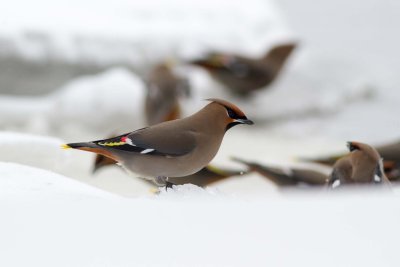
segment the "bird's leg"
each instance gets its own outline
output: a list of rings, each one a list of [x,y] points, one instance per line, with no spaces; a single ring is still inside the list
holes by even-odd
[[[157,176],[155,180],[155,183],[159,186],[165,186],[166,191],[168,191],[168,188],[172,188],[174,184],[168,181],[168,177],[164,176]]]
[[[165,185],[166,192],[167,190],[168,192],[168,188],[171,188],[172,189],[174,184],[170,182],[167,181]]]
[[[168,188],[171,188],[172,189],[174,184],[168,181],[168,179],[167,177],[165,184],[165,188],[167,192]]]

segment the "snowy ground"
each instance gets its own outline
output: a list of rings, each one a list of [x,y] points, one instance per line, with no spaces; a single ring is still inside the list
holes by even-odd
[[[298,156],[311,156],[345,150],[345,141],[355,140],[378,144],[400,138],[398,77],[395,71],[400,67],[400,60],[396,57],[400,39],[395,33],[399,18],[397,1],[328,1],[279,1],[277,6],[272,1],[252,0],[243,5],[241,1],[197,1],[191,4],[178,0],[137,2],[119,0],[112,2],[70,1],[56,3],[46,0],[29,3],[15,1],[0,10],[0,167],[0,266],[365,266],[399,266],[400,260],[396,252],[400,234],[395,230],[399,223],[398,192],[347,192],[331,195],[316,191],[282,193],[265,179],[255,174],[231,178],[204,190],[187,184],[156,196],[148,184],[127,175],[116,166],[102,170],[93,177],[91,173],[93,154],[59,149],[62,143],[98,139],[144,126],[143,110],[144,85],[140,77],[152,63],[165,57],[184,58],[200,54],[211,48],[258,55],[273,43],[289,39],[298,40],[299,46],[279,80],[269,89],[258,93],[246,100],[235,98],[200,70],[186,67],[178,70],[189,78],[193,88],[192,98],[182,101],[185,114],[191,114],[207,103],[201,99],[220,96],[236,103],[257,123],[254,127],[238,126],[228,132],[214,163],[226,167],[242,167],[229,159],[234,156],[276,165],[298,164]]]
[[[156,196],[128,199],[108,194],[58,175],[29,167],[1,163],[0,168],[0,208],[2,212],[0,248],[2,252],[1,266],[267,266],[398,266],[397,245],[400,236],[396,229],[400,219],[400,211],[397,202],[399,198],[395,195],[367,192],[328,196],[309,191],[307,195],[293,195],[289,197],[275,197],[241,198],[191,186],[179,186],[173,191]]]

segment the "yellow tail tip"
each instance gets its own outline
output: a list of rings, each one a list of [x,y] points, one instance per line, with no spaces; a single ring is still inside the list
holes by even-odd
[[[61,148],[64,149],[69,149],[72,147],[68,146],[70,145],[65,144],[61,145]]]

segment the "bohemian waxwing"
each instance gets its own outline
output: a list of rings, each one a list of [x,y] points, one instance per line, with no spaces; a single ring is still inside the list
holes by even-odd
[[[180,112],[179,97],[188,96],[190,90],[188,81],[175,75],[172,71],[168,63],[157,64],[151,72],[147,80],[146,79],[147,93],[145,103],[145,113],[148,126],[149,125],[157,124],[165,121],[174,120],[180,118]]]
[[[196,113],[186,118],[160,123],[109,139],[95,141],[91,142],[66,144],[63,148],[73,148],[92,152],[106,156],[116,161],[128,171],[142,175],[146,178],[153,180],[156,184],[169,186],[168,177],[183,177],[197,172],[207,165],[214,157],[218,151],[226,131],[237,124],[253,124],[237,106],[224,100],[216,99],[209,99],[210,103]]]
[[[390,183],[383,171],[383,162],[377,150],[367,144],[356,142],[348,142],[349,154],[339,159],[334,165],[328,183],[329,188],[334,188],[348,184],[372,184],[389,185]]]
[[[300,185],[315,186],[322,186],[326,184],[328,180],[328,175],[316,170],[309,168],[299,168],[291,167],[283,168],[273,167],[267,166],[252,162],[236,158],[232,159],[236,161],[244,164],[248,166],[250,172],[255,172],[268,179],[275,184],[280,187],[291,187]]]
[[[237,94],[242,95],[247,95],[253,91],[266,87],[273,82],[280,72],[288,58],[296,46],[294,43],[289,43],[276,46],[266,53],[266,55],[259,59],[252,59],[237,55],[215,53],[211,53],[204,59],[200,59],[191,61],[188,63],[202,67],[209,72],[214,79],[218,81]]]
[[[383,164],[384,172],[387,177],[390,181],[396,181],[400,180],[400,142],[396,142],[394,143],[388,144],[381,146],[376,147],[376,149],[380,155],[383,159]],[[311,159],[301,159],[303,160],[328,165],[330,166],[335,164],[336,161],[346,155],[343,153],[334,155]]]

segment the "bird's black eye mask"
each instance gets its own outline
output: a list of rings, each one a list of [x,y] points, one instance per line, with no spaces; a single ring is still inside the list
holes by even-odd
[[[227,111],[228,116],[233,119],[247,119],[247,117],[245,116],[241,116],[237,114],[234,110],[228,107],[225,107]]]
[[[355,146],[352,142],[348,142],[347,145],[348,148],[350,152],[352,152],[356,150],[360,150],[360,149],[356,144]]]
[[[236,120],[240,119],[247,120],[247,118],[246,116],[242,116],[238,115],[235,111],[228,107],[225,107],[227,111],[228,116],[232,119]],[[242,123],[238,121],[234,121],[230,123],[229,123],[226,128],[226,131],[233,127],[234,126],[241,124]]]

